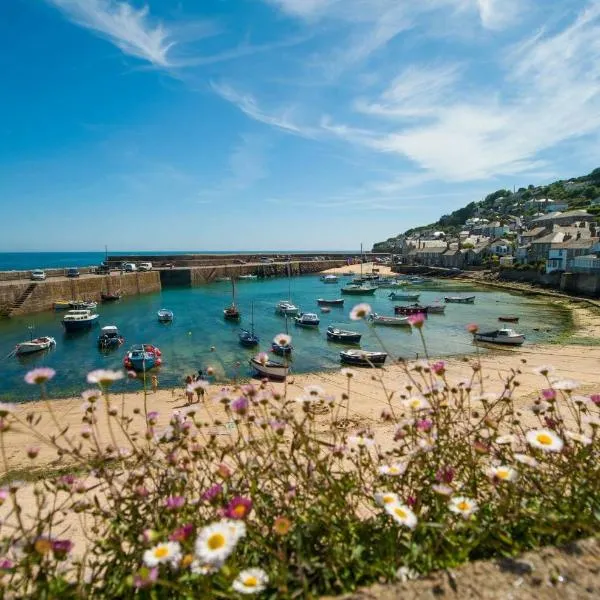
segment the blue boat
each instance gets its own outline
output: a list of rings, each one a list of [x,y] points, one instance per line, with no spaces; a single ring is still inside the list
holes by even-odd
[[[71,310],[66,313],[62,320],[63,325],[66,331],[69,332],[78,331],[88,329],[97,323],[99,315],[91,312],[89,309],[82,310]]]
[[[155,346],[148,344],[133,345],[130,350],[126,353],[123,364],[126,369],[141,372],[147,371],[162,364],[161,354],[160,350]]]
[[[247,347],[256,347],[259,343],[259,338],[255,335],[254,331],[253,310],[253,304],[252,302],[251,323],[251,331],[246,330],[242,329],[239,335],[239,341],[242,346]]]

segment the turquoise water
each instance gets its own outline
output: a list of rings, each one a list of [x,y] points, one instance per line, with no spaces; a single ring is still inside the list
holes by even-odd
[[[49,335],[57,339],[57,348],[46,353],[22,358],[0,358],[0,396],[5,400],[22,400],[35,397],[33,391],[23,380],[27,370],[45,365],[54,368],[58,373],[50,385],[51,395],[57,397],[79,392],[86,387],[85,374],[95,368],[121,369],[123,356],[129,346],[138,343],[153,343],[161,349],[164,361],[158,373],[161,387],[181,386],[184,377],[202,367],[213,366],[219,381],[237,375],[245,377],[252,375],[246,361],[259,350],[242,348],[238,342],[239,324],[223,321],[222,310],[231,300],[231,285],[227,281],[196,288],[171,289],[156,293],[129,298],[98,306],[100,325],[89,331],[66,335],[61,324],[62,312],[51,312],[0,321],[0,357],[6,357],[18,342],[28,339],[28,326],[33,324],[35,336]],[[498,328],[497,316],[503,314],[516,314],[522,318],[516,330],[527,335],[527,344],[545,342],[565,331],[563,312],[554,306],[518,295],[455,284],[441,284],[435,287],[420,287],[422,303],[431,303],[449,292],[465,293],[473,289],[477,296],[475,305],[448,304],[445,315],[430,315],[424,327],[431,355],[439,356],[470,353],[475,350],[464,325],[474,321],[482,327]],[[392,315],[395,303],[388,299],[389,290],[378,290],[374,297],[345,297],[345,308],[332,308],[330,314],[321,314],[316,303],[317,297],[338,298],[340,285],[323,284],[317,276],[304,276],[291,280],[291,298],[303,311],[320,313],[321,323],[318,330],[296,328],[291,321],[288,329],[293,338],[293,371],[302,372],[339,368],[339,352],[344,346],[328,342],[325,335],[327,325],[334,324],[363,332],[362,349],[379,349],[378,343],[370,328],[363,322],[352,323],[347,314],[357,302],[370,302],[375,312]],[[251,305],[254,304],[255,331],[261,339],[260,349],[268,350],[273,336],[285,330],[285,319],[275,314],[274,307],[277,302],[288,297],[288,280],[283,278],[240,282],[236,286],[238,303],[243,311],[242,326],[250,328]],[[418,334],[409,328],[388,328],[379,326],[377,331],[393,355],[411,359],[422,352]],[[100,326],[117,325],[127,340],[121,348],[108,353],[99,352],[96,342]],[[163,307],[173,310],[176,318],[172,324],[160,324],[155,313]],[[117,389],[137,390],[142,383],[136,380],[119,382]],[[342,285],[349,278],[340,278]]]

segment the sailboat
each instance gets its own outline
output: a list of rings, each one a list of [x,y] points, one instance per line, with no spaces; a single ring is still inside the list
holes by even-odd
[[[259,338],[255,335],[254,330],[254,321],[253,317],[254,313],[254,303],[252,303],[251,308],[251,331],[249,331],[242,329],[239,335],[239,340],[241,345],[247,347],[253,347],[259,345]]]
[[[231,305],[223,310],[225,320],[238,321],[241,319],[241,314],[235,302],[235,279],[232,277],[231,281],[232,285],[232,301]]]
[[[341,293],[348,295],[373,295],[377,288],[373,286],[363,284],[363,247],[361,243],[361,252],[360,275],[359,283],[352,283],[346,286],[341,288]]]
[[[293,347],[291,344],[280,344],[273,340],[271,348],[273,353],[279,355],[289,355],[292,353]],[[285,314],[285,324],[286,328],[285,329],[286,335],[289,335],[288,326],[288,318]]]
[[[275,309],[276,313],[283,315],[289,315],[293,316],[297,315],[301,310],[291,302],[291,270],[289,260],[287,264],[288,284],[288,299],[279,301],[276,305]],[[286,324],[287,326],[287,319]]]

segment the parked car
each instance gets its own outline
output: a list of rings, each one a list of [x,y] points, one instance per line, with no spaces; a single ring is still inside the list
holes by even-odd
[[[106,274],[110,273],[110,268],[108,264],[104,262],[101,262],[99,266],[94,271],[98,274]]]
[[[46,279],[46,272],[40,269],[36,269],[36,270],[31,271],[31,279],[35,281],[42,281]]]
[[[80,276],[80,273],[78,269],[76,268],[68,268],[66,272],[66,276],[71,278],[75,278]]]
[[[152,263],[150,262],[143,262],[138,265],[138,270],[141,271],[151,271],[153,267]]]
[[[124,271],[127,272],[135,272],[138,270],[136,264],[134,263],[125,263],[124,266]]]

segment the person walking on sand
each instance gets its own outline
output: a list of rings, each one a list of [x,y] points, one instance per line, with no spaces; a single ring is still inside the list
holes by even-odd
[[[154,393],[156,393],[158,389],[158,385],[159,383],[157,375],[153,374],[151,378],[151,384],[153,392]]]
[[[185,380],[186,385],[185,388],[185,393],[187,401],[187,404],[193,404],[194,392],[192,388],[193,378],[192,376],[188,375]]]

